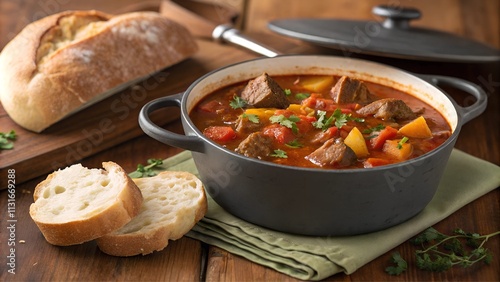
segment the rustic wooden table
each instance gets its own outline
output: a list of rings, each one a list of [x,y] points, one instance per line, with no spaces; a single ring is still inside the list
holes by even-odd
[[[8,194],[6,190],[0,191],[0,281],[69,281],[74,280],[93,281],[97,280],[196,281],[294,281],[295,279],[222,250],[185,237],[173,242],[164,250],[144,257],[116,258],[101,253],[93,242],[71,247],[55,247],[46,242],[28,214],[29,206],[33,201],[32,190],[52,169],[50,159],[45,170],[36,164],[43,160],[30,161],[29,158],[18,162],[11,161],[21,155],[29,155],[20,150],[29,150],[28,143],[32,146],[40,140],[52,140],[70,142],[58,150],[54,150],[59,162],[63,158],[73,162],[78,158],[70,153],[78,150],[88,136],[82,134],[82,129],[95,130],[100,118],[106,117],[102,110],[118,99],[119,95],[95,106],[40,135],[25,132],[10,121],[4,110],[0,107],[0,132],[15,128],[20,135],[13,152],[0,151],[0,167],[4,169],[0,181],[3,187],[8,169],[16,169],[16,177],[24,180],[16,184],[15,204],[16,224],[14,233],[7,229],[6,217]],[[148,92],[148,97],[129,108],[129,114],[122,124],[127,134],[119,130],[103,136],[104,140],[92,147],[89,153],[80,155],[82,164],[89,167],[100,167],[102,161],[113,160],[129,171],[133,171],[138,163],[143,163],[149,158],[168,158],[181,150],[160,143],[142,134],[137,124],[137,113],[141,105],[153,98],[171,94],[181,91],[197,78],[207,72],[227,64],[256,57],[253,53],[207,41],[199,40],[200,52],[192,58],[166,70],[167,76]],[[376,61],[419,73],[447,75],[463,78],[482,86],[488,95],[489,101],[486,112],[464,126],[456,144],[456,148],[500,166],[500,133],[499,129],[500,95],[500,74],[498,63],[472,64],[420,62],[365,56],[352,53],[352,56]],[[441,273],[431,273],[412,268],[399,277],[388,276],[384,271],[391,256],[391,251],[370,262],[351,275],[336,274],[325,281],[499,281],[500,238],[496,237],[487,243],[496,255],[490,266],[480,265],[465,269],[457,268]],[[457,227],[481,233],[488,233],[500,230],[500,190],[497,189],[470,203],[433,227],[444,232],[450,232]],[[7,1],[0,2],[0,49],[28,22],[39,16],[78,6],[67,1]],[[252,35],[280,50],[289,53],[318,53],[339,55],[337,51],[316,47],[281,37],[253,30]],[[82,7],[114,11],[119,7],[135,1],[89,1]],[[8,239],[13,233],[15,237],[15,274],[7,273]],[[395,248],[412,264],[415,248],[407,242]],[[103,114],[72,131],[66,127],[93,112]],[[180,121],[170,116],[166,128],[181,132]],[[467,103],[468,97],[455,90],[449,90],[457,103]],[[498,46],[498,34],[489,43]],[[37,149],[40,154],[48,153],[43,148]],[[37,176],[23,178],[23,173]],[[39,172],[28,171],[30,166]],[[452,4],[461,1],[447,1]]]

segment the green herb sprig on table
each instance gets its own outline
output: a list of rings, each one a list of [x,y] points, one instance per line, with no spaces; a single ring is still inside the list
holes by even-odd
[[[393,275],[399,275],[405,271],[407,270],[407,263],[401,256],[399,252],[394,252],[392,255],[392,259],[391,259],[394,264],[393,266],[388,266],[385,270],[388,274]]]
[[[15,141],[17,137],[17,136],[14,130],[9,131],[8,133],[0,132],[0,150],[8,150],[13,149],[14,145],[13,141]]]
[[[129,177],[134,178],[150,177],[155,175],[157,174],[154,170],[154,168],[163,164],[163,161],[160,159],[148,159],[147,161],[148,165],[144,165],[140,164],[137,165],[137,170],[129,174]]]
[[[453,235],[447,235],[442,233],[431,227],[430,227],[409,242],[421,246],[422,250],[415,250],[417,268],[428,271],[439,272],[445,271],[454,266],[469,267],[480,262],[487,264],[491,262],[493,255],[484,245],[489,239],[500,234],[500,230],[486,235],[481,235],[477,233],[472,233],[466,232],[461,229],[454,230]],[[385,268],[386,272],[391,275],[398,275],[405,271],[407,267],[406,261],[397,252],[392,255],[392,261],[396,265]]]

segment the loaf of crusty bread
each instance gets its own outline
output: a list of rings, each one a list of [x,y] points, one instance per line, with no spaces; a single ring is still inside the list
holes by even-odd
[[[143,205],[138,216],[120,229],[97,239],[98,247],[105,253],[116,256],[132,256],[140,254],[144,255],[164,249],[168,245],[168,241],[179,239],[191,229],[205,214],[207,210],[207,201],[203,186],[200,180],[191,173],[185,172],[166,171],[149,178],[133,179],[141,190],[144,197]]]
[[[192,36],[185,27],[154,12],[137,12],[114,16],[96,11],[67,11],[43,18],[28,25],[6,45],[0,54],[0,100],[4,108],[11,118],[22,127],[35,132],[40,132],[65,117],[109,96],[117,90],[187,58],[195,53],[198,48]]]
[[[34,193],[34,202],[30,207],[30,215],[48,242],[55,245],[65,246],[78,244],[95,239],[120,228],[129,222],[139,213],[143,200],[140,190],[120,166],[112,162],[103,162],[103,169],[87,169],[80,164],[76,164],[61,170],[56,171],[51,174],[43,181],[36,186]]]

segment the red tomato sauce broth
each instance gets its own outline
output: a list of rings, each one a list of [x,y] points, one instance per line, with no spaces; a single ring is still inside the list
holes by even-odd
[[[286,96],[291,105],[286,109],[258,109],[248,105],[241,108],[235,108],[230,105],[235,98],[240,96],[248,81],[237,83],[217,90],[203,98],[193,109],[190,114],[190,118],[198,129],[220,145],[230,150],[236,150],[240,144],[253,132],[263,129],[265,136],[274,136],[270,145],[273,153],[257,157],[263,160],[284,165],[313,168],[335,169],[372,167],[396,163],[417,157],[434,149],[444,142],[451,134],[451,128],[444,117],[434,108],[413,96],[392,88],[371,82],[364,82],[370,93],[377,99],[392,98],[403,100],[416,113],[424,118],[433,136],[425,138],[407,137],[400,133],[399,129],[412,120],[397,121],[390,119],[385,120],[371,116],[360,115],[355,111],[364,105],[356,103],[336,104],[330,96],[330,91],[340,78],[336,76],[330,82],[311,90],[311,87],[305,87],[299,82],[316,77],[320,82],[323,76],[307,75],[285,75],[271,77],[284,91],[290,94]],[[306,158],[326,142],[312,142],[315,137],[327,131],[331,134],[331,138],[339,138],[344,141],[355,126],[362,134],[369,155],[357,156],[355,162],[346,166],[335,164],[318,165]],[[314,122],[318,120],[318,109],[305,109],[304,104],[312,97],[323,99],[327,102],[326,117],[331,116],[336,109],[352,118],[340,127],[332,126],[326,130],[313,126]],[[393,128],[390,139],[382,143],[382,145],[392,144],[396,146],[405,138],[404,146],[411,146],[411,152],[403,158],[399,157],[399,151],[391,147],[383,148],[373,148],[372,140],[382,131],[371,131],[377,127],[382,128],[388,126]],[[253,111],[260,113],[257,129],[237,131],[238,121],[247,112]],[[285,116],[295,115],[301,119],[295,122],[296,127],[295,131],[280,124],[271,122],[268,117],[280,114]],[[389,151],[396,152],[396,156],[389,154]],[[351,119],[362,118],[363,122]],[[209,130],[216,131],[211,133],[207,135]],[[275,152],[285,152],[280,155]]]

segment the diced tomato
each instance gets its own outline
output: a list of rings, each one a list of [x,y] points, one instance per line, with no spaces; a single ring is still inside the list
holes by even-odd
[[[394,128],[390,126],[385,126],[387,127],[382,130],[381,130],[377,137],[370,139],[370,144],[373,149],[382,149],[383,146],[386,140],[392,139],[396,137],[397,133],[397,129]]]
[[[339,131],[340,138],[341,136],[344,140],[346,138],[352,128],[347,129],[346,126],[343,126]]]
[[[315,108],[316,102],[317,99],[321,97],[321,95],[314,93],[312,93],[309,97],[303,100],[302,99],[301,105],[310,108]]]
[[[330,111],[331,111],[333,107],[334,110],[337,106],[334,102],[333,100],[329,99],[318,98],[316,102],[315,109],[319,110]]]
[[[325,132],[328,134],[329,138],[329,139],[335,137],[338,133],[339,131],[337,127],[332,127],[328,128]]]
[[[236,138],[236,133],[232,127],[228,126],[209,126],[203,131],[204,135],[213,140],[217,142],[226,142]]]
[[[314,125],[313,127],[312,123],[318,120],[315,117],[302,115],[298,117],[302,120],[296,122],[299,134],[304,134],[308,132],[313,129],[314,129]]]
[[[285,116],[287,118],[291,117],[290,116],[295,114],[294,112],[289,110],[283,109],[279,109],[274,112],[274,115],[278,116],[281,115]]]
[[[198,109],[201,111],[209,113],[214,113],[218,110],[222,108],[223,106],[219,101],[213,100],[204,103],[198,106]]]
[[[292,141],[296,138],[291,129],[281,125],[277,124],[273,124],[263,129],[263,134],[267,136],[271,137],[278,141],[279,143],[284,144],[288,143]]]
[[[364,167],[367,168],[380,166],[389,164],[392,162],[388,160],[381,158],[367,158],[363,163]]]
[[[329,99],[322,98],[321,94],[312,93],[311,96],[303,100],[302,99],[301,105],[307,107],[319,110],[330,111],[335,110],[336,106],[333,100]]]

